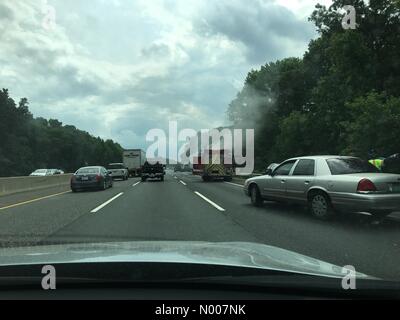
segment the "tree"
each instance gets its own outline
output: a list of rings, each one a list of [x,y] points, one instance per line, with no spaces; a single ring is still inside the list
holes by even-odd
[[[303,59],[289,58],[274,62],[267,63],[258,70],[250,70],[243,88],[229,106],[228,117],[236,127],[250,127],[256,129],[255,149],[256,165],[259,169],[265,166],[265,162],[276,162],[292,156],[308,154],[323,154],[356,153],[364,157],[370,149],[378,150],[383,154],[399,152],[398,131],[395,126],[400,126],[397,115],[400,83],[400,0],[370,0],[369,4],[361,0],[334,0],[329,8],[318,4],[310,19],[315,25],[319,34],[318,38],[310,41],[308,49]],[[353,5],[356,10],[357,29],[353,30],[345,30],[342,26],[345,5]],[[382,131],[383,125],[394,132],[377,138],[377,133]]]
[[[400,148],[400,98],[396,97],[388,96],[384,93],[379,94],[373,91],[364,97],[357,98],[352,102],[347,104],[352,114],[351,121],[342,122],[342,125],[346,131],[347,146],[343,151],[346,153],[353,153],[363,157],[368,157],[371,150],[375,150],[380,156],[388,156],[399,152]]]
[[[120,162],[122,157],[122,147],[111,140],[104,141],[99,138],[95,138],[86,132],[77,129],[73,126],[64,125],[56,119],[33,118],[30,112],[28,99],[22,98],[17,106],[9,94],[7,89],[3,89],[0,93],[0,134],[1,138],[0,149],[0,176],[11,176],[26,175],[38,168],[60,168],[67,172],[73,172],[78,168],[87,164],[100,165],[106,165],[110,162]]]

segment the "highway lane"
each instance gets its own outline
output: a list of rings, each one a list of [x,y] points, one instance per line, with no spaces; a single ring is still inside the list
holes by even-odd
[[[379,226],[372,226],[362,221],[357,216],[341,217],[329,222],[317,221],[301,208],[270,203],[261,208],[252,207],[239,185],[220,182],[203,183],[200,178],[184,173],[174,173],[166,176],[165,182],[151,181],[141,183],[138,178],[125,181],[115,181],[114,188],[104,191],[84,192],[75,194],[67,193],[0,211],[0,244],[4,246],[73,242],[156,240],[233,241],[245,241],[263,243],[295,251],[342,266],[350,264],[354,265],[358,271],[380,277],[400,279],[400,222],[387,220]]]
[[[378,226],[371,225],[364,215],[340,215],[332,221],[320,221],[312,217],[305,208],[269,202],[260,208],[253,207],[248,198],[244,196],[242,188],[234,183],[218,182],[203,183],[201,178],[183,173],[176,173],[178,179],[186,182],[187,186],[193,190],[198,190],[226,209],[230,219],[261,240],[261,242],[304,254],[342,266],[347,265],[354,265],[358,271],[384,277],[400,279],[400,222],[387,219]]]
[[[228,219],[212,206],[171,177],[167,175],[164,182],[152,181],[141,183],[126,189],[124,194],[113,202],[94,214],[84,216],[45,239],[46,242],[60,241],[65,242],[86,242],[110,240],[115,241],[144,240],[182,240],[205,241],[231,241],[235,239],[239,241],[257,241],[252,235]]]
[[[73,194],[68,188],[47,190],[47,199],[43,189],[39,192],[27,193],[13,195],[0,198],[0,203],[4,203],[6,209],[0,209],[0,245],[4,247],[36,244],[53,233],[83,216],[102,203],[106,200],[130,187],[134,180],[132,179],[128,181],[116,181],[113,188],[102,191],[89,191]],[[38,201],[28,202],[38,198]],[[11,205],[15,205],[12,208],[6,208]],[[56,194],[67,191],[68,193]],[[13,198],[14,204],[10,203]]]

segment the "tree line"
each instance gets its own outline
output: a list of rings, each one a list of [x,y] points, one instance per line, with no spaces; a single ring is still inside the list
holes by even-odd
[[[123,149],[118,143],[93,136],[70,125],[64,125],[59,121],[55,119],[34,118],[29,110],[27,98],[22,98],[18,104],[11,98],[7,89],[1,89],[0,94],[0,177],[28,175],[37,168],[54,168],[61,169],[67,172],[75,172],[79,167],[89,165],[106,165],[113,162],[121,162]]]
[[[243,88],[229,106],[227,114],[236,128],[255,128],[255,160],[257,169],[264,169],[268,163],[279,162],[289,157],[306,155],[333,154],[354,155],[368,159],[374,151],[376,156],[386,156],[400,152],[400,2],[393,0],[370,0],[368,4],[360,0],[335,0],[329,8],[318,4],[309,19],[315,24],[319,37],[310,41],[308,49],[302,58],[289,58],[265,64],[258,70],[251,70],[248,74]],[[343,7],[348,4],[355,6],[357,28],[346,30],[342,27]]]

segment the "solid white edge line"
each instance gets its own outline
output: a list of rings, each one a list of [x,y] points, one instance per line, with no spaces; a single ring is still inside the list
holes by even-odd
[[[140,181],[136,182],[136,183],[131,186],[134,187],[141,183],[141,181]]]
[[[180,183],[186,186],[187,185],[184,181],[180,180]]]
[[[113,201],[115,200],[124,194],[123,192],[122,192],[118,194],[101,205],[91,211],[91,213],[95,213],[97,212],[109,204]]]
[[[234,185],[232,186],[244,187],[244,185],[242,185],[230,182],[224,182],[227,184]]]
[[[200,193],[196,191],[194,193],[210,204],[216,208],[218,210],[224,212],[225,210],[225,209],[221,207],[206,197]]]

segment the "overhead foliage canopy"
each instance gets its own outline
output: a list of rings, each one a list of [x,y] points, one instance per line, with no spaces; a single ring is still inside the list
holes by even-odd
[[[319,37],[309,42],[309,48],[302,59],[290,58],[266,64],[258,70],[250,70],[243,88],[229,106],[227,113],[230,120],[238,127],[256,128],[256,166],[263,169],[268,163],[281,161],[288,157],[317,154],[352,154],[367,158],[370,149],[379,151],[379,156],[387,156],[400,150],[400,55],[400,2],[396,0],[370,0],[368,5],[363,1],[334,0],[329,8],[318,4],[310,19],[318,29]],[[342,27],[343,9],[344,5],[353,5],[356,10],[357,28],[346,30]]]

